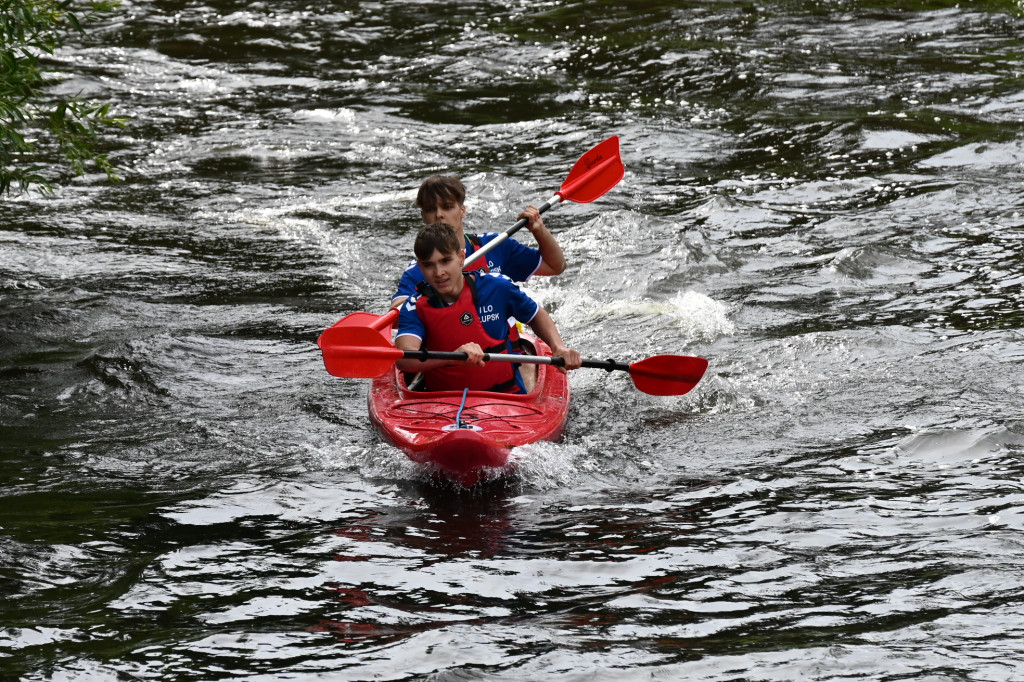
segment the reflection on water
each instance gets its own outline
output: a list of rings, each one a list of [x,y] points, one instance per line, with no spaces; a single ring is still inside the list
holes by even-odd
[[[503,8],[483,3],[131,3],[89,43],[56,56],[76,74],[56,87],[114,101],[133,122],[109,150],[128,178],[116,187],[90,175],[50,198],[15,196],[0,202],[0,426],[0,583],[7,598],[0,627],[0,671],[18,679],[675,679],[704,680],[885,679],[988,680],[1021,678],[1021,395],[1022,315],[1020,83],[1022,19],[1018,3],[591,3],[523,1]],[[628,377],[586,370],[572,374],[574,401],[565,440],[517,448],[518,476],[466,491],[439,484],[370,431],[364,382],[329,378],[313,343],[322,329],[350,311],[383,311],[419,223],[412,192],[426,174],[456,171],[467,181],[469,228],[504,229],[523,206],[548,198],[582,152],[613,133],[621,136],[626,178],[596,203],[563,205],[545,215],[571,263],[565,275],[526,284],[584,355],[632,360],[663,352],[709,357],[709,375],[689,396],[660,398],[637,392]]]

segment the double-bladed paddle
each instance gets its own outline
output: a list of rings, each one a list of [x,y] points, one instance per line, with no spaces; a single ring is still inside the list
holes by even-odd
[[[467,360],[467,353],[422,350],[404,351],[395,347],[372,322],[368,326],[363,316],[375,317],[367,313],[352,313],[360,318],[356,324],[345,324],[345,319],[323,332],[318,341],[327,371],[334,376],[349,378],[373,378],[387,373],[399,359],[432,360]],[[637,389],[649,394],[661,396],[683,395],[693,389],[702,378],[708,366],[708,360],[699,357],[672,355],[657,355],[632,363],[621,363],[611,359],[606,360],[584,359],[581,366],[612,371],[628,371]],[[484,353],[484,362],[507,362],[564,366],[564,360],[559,357]],[[379,319],[391,318],[379,325],[389,328],[393,313],[389,313]]]

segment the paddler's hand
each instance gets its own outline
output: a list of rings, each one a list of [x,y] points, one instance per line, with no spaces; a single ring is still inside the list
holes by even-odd
[[[517,219],[527,219],[527,229],[536,236],[537,231],[540,230],[546,229],[546,226],[537,207],[531,205],[521,213],[520,213]]]
[[[466,365],[482,367],[485,365],[483,358],[484,356],[484,350],[475,342],[471,342],[464,344],[457,349],[457,352],[462,352],[468,354],[468,359],[462,362]]]
[[[563,358],[565,362],[564,370],[572,370],[580,368],[582,365],[582,360],[580,354],[574,349],[563,347],[553,350],[553,356]]]

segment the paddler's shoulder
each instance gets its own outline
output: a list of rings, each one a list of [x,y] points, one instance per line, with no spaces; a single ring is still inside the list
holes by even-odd
[[[472,274],[476,277],[477,285],[487,286],[510,287],[519,288],[514,281],[505,275],[494,272],[477,271]]]

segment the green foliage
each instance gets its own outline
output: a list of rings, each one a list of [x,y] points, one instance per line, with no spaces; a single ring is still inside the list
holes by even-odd
[[[53,168],[40,163],[41,149],[54,146],[59,152],[62,162],[76,175],[84,174],[88,165],[92,164],[112,179],[117,179],[116,170],[104,155],[96,151],[101,131],[112,126],[123,127],[126,120],[112,116],[109,106],[86,102],[76,97],[58,97],[47,93],[46,87],[53,81],[41,60],[63,46],[66,38],[74,33],[84,34],[83,23],[111,13],[117,6],[116,0],[0,0],[0,194],[7,193],[16,184],[22,191],[33,185],[47,192],[52,191]]]

